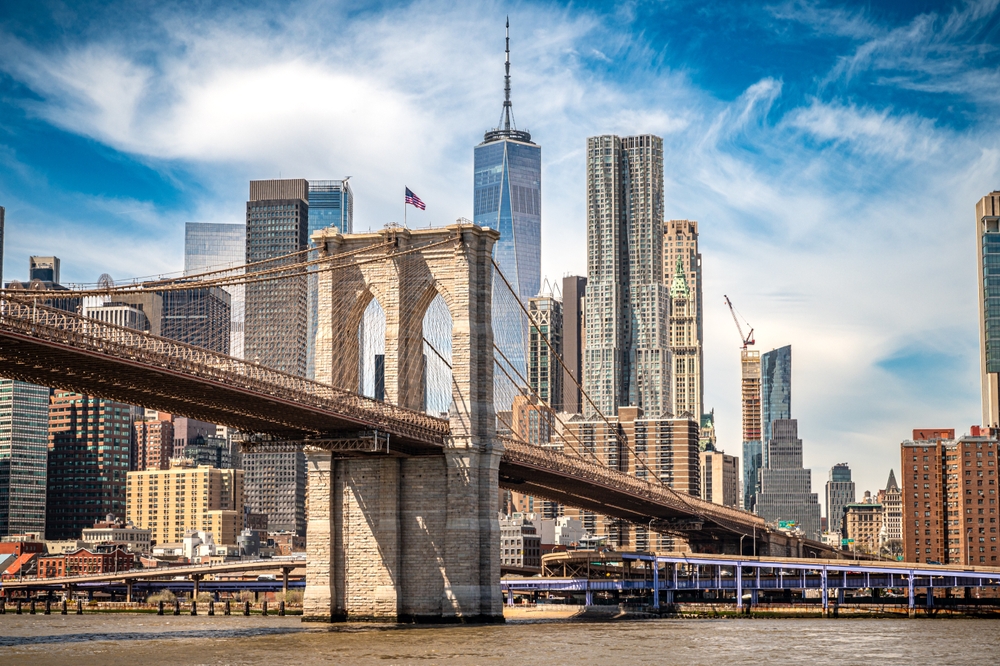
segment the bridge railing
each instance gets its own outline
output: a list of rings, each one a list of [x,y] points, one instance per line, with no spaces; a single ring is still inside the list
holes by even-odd
[[[679,497],[677,492],[654,483],[622,473],[595,462],[534,446],[513,438],[501,437],[505,449],[504,458],[544,469],[554,470],[575,478],[626,491],[633,495],[680,512],[699,516],[740,533],[757,528],[758,533],[764,534],[765,522],[757,516],[731,508],[707,502],[695,497]]]
[[[441,443],[451,430],[446,420],[362,396],[348,390],[337,388],[197,347],[38,304],[27,294],[14,295],[0,291],[0,326],[9,331],[47,342],[145,364],[246,390],[328,411],[395,434],[402,434],[431,443]]]

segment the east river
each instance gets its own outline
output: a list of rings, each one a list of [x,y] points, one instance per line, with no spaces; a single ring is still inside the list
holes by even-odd
[[[56,664],[118,666],[140,666],[150,664],[254,664],[308,666],[315,664],[505,664],[509,665],[574,664],[705,664],[727,666],[749,663],[773,664],[995,664],[1000,662],[1000,621],[975,619],[779,619],[672,620],[517,622],[491,626],[401,627],[302,624],[297,617],[208,617],[102,614],[78,616],[10,615],[0,616],[0,664]]]

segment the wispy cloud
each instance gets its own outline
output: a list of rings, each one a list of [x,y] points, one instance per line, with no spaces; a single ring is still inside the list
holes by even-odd
[[[650,35],[638,5],[622,6],[612,14],[526,2],[511,10],[515,117],[543,146],[543,271],[550,277],[585,271],[584,146],[587,135],[654,131],[665,138],[666,214],[700,220],[705,268],[707,407],[716,406],[723,446],[739,454],[739,360],[722,293],[731,295],[756,328],[763,349],[790,343],[796,346],[793,413],[799,418],[810,464],[821,466],[852,459],[872,468],[859,471],[860,482],[873,489],[898,460],[898,440],[927,419],[961,428],[976,420],[979,402],[955,399],[962,391],[929,388],[900,368],[929,359],[975,393],[976,316],[972,206],[1000,177],[1000,132],[984,117],[958,132],[926,110],[885,100],[871,85],[930,90],[949,99],[991,100],[998,89],[966,90],[997,75],[976,23],[995,16],[996,2],[966,4],[948,15],[923,15],[901,25],[884,25],[865,10],[796,2],[772,8],[766,18],[807,27],[803,49],[815,35],[836,35],[843,51],[831,68],[808,73],[819,83],[804,91],[787,83],[798,62],[760,73],[736,95],[721,95],[699,80],[696,66]],[[86,217],[60,216],[0,183],[32,224],[15,228],[8,254],[40,251],[39,242],[75,258],[86,282],[107,271],[117,278],[151,271],[134,258],[156,256],[155,270],[179,267],[184,220],[240,222],[248,178],[354,176],[357,223],[362,230],[399,218],[401,186],[417,187],[429,208],[410,222],[441,224],[470,214],[472,148],[499,115],[502,90],[502,21],[508,7],[422,1],[384,12],[349,12],[312,2],[283,4],[279,19],[265,8],[213,9],[210,22],[200,13],[158,7],[148,20],[153,27],[126,40],[114,31],[40,45],[0,28],[0,69],[33,91],[18,102],[34,117],[104,144],[165,174],[183,194],[184,206],[82,193],[59,193]],[[44,193],[46,175],[19,164],[15,152],[0,150],[0,166]],[[92,221],[124,218],[103,228]]]

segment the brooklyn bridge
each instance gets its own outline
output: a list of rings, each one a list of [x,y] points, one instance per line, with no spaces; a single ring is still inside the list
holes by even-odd
[[[330,228],[313,235],[319,255],[307,260],[209,273],[154,285],[161,290],[316,277],[319,288],[314,380],[44,305],[45,292],[7,290],[0,301],[0,375],[173,413],[233,428],[242,433],[244,450],[303,446],[308,462],[308,553],[305,616],[320,620],[366,619],[448,621],[502,620],[497,489],[507,488],[683,538],[694,552],[824,556],[823,546],[768,531],[761,517],[674,491],[654,475],[640,478],[609,467],[584,447],[542,448],[511,434],[498,435],[494,390],[498,353],[491,317],[493,298],[502,285],[491,255],[499,233],[461,222],[444,228],[415,230],[393,227],[375,233],[344,235]],[[445,414],[427,410],[425,314],[436,299],[442,300],[450,317],[450,348],[445,354],[451,377],[451,407]],[[385,312],[383,396],[379,399],[363,396],[358,329],[372,300]],[[104,286],[81,294],[97,295],[151,288],[147,285]]]

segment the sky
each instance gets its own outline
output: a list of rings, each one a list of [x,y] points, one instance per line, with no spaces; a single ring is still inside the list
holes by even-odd
[[[973,2],[612,2],[199,2],[0,2],[0,204],[6,207],[4,280],[25,278],[29,254],[61,256],[63,283],[94,282],[104,272],[117,279],[176,272],[183,268],[183,232],[187,221],[243,223],[249,179],[353,177],[356,231],[401,221],[404,186],[426,201],[427,210],[408,213],[410,226],[444,225],[472,214],[472,149],[499,119],[502,106],[504,18],[510,15],[514,120],[542,146],[542,275],[551,279],[585,272],[585,146],[588,135],[654,133],[664,138],[666,216],[699,221],[704,277],[706,407],[715,409],[720,448],[741,456],[739,339],[722,296],[727,294],[755,329],[758,350],[793,347],[792,409],[819,494],[832,464],[849,462],[860,493],[883,487],[890,468],[899,469],[899,444],[915,428],[953,427],[962,434],[981,420],[974,205],[983,195],[1000,188],[1000,0]]]

